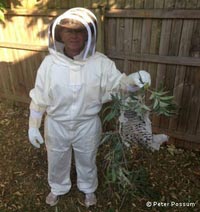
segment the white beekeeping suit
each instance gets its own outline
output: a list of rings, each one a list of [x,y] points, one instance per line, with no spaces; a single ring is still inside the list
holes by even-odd
[[[92,12],[83,8],[73,8],[56,18],[49,28],[49,55],[45,57],[38,70],[36,79],[35,86],[30,92],[30,96],[32,100],[30,106],[29,131],[29,141],[38,148],[43,141],[38,129],[40,126],[42,115],[46,111],[45,126],[45,140],[48,156],[48,181],[51,188],[51,195],[54,201],[47,199],[47,204],[54,205],[57,203],[57,196],[65,194],[70,190],[71,186],[70,174],[72,150],[74,151],[75,161],[77,176],[77,185],[80,191],[93,195],[86,196],[85,205],[88,206],[97,203],[94,194],[98,184],[96,161],[96,155],[101,133],[101,123],[98,114],[101,109],[103,103],[111,100],[110,94],[117,91],[121,88],[125,88],[125,84],[139,84],[132,79],[128,78],[117,69],[114,62],[102,54],[95,51],[97,35],[97,23],[96,18]],[[87,40],[84,48],[79,54],[72,58],[70,58],[64,54],[64,45],[61,40],[59,34],[59,27],[67,20],[73,22],[79,22],[84,26],[87,31]]]

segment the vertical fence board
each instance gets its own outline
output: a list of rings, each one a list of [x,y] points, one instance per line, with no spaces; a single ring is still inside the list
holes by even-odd
[[[136,50],[136,53],[141,53],[142,36],[143,21],[145,20],[141,19],[135,19],[134,22],[134,35],[136,35],[136,39],[133,41],[135,41],[134,43],[136,47],[137,48],[133,48]],[[136,9],[140,9],[144,8],[144,0],[135,0],[135,7]],[[142,62],[139,62],[140,66],[139,69],[143,69],[142,66]],[[135,32],[136,30],[136,34]]]
[[[182,9],[185,8],[186,4],[186,0],[176,0],[176,8]]]
[[[182,69],[184,80],[184,86],[180,92],[182,93],[182,102],[180,103],[182,106],[179,114],[178,125],[177,129],[180,131],[182,130],[186,130],[186,128],[188,124],[189,109],[190,101],[188,101],[188,97],[190,97],[191,92],[191,88],[188,83],[187,85],[188,78],[188,72],[190,72],[189,74],[192,74],[189,69],[188,67],[187,70],[184,66]],[[180,47],[179,54],[183,55],[187,55],[189,51],[190,47],[189,39],[190,41],[192,36],[191,32],[193,31],[193,22],[189,20],[185,20],[184,23],[183,27],[183,31],[181,41]],[[189,7],[188,3],[191,4],[188,2],[186,2],[186,7]]]
[[[159,55],[167,55],[168,53],[169,48],[169,44],[171,28],[171,20],[163,20],[162,25],[160,41]],[[156,84],[156,88],[159,88],[164,83],[166,75],[166,65],[164,64],[158,64],[157,73]],[[160,117],[154,117],[153,120],[153,125],[158,126],[160,126]]]
[[[200,87],[200,68],[198,67],[188,68],[189,74],[190,72],[189,79],[190,79],[188,83],[191,85],[191,94],[189,102],[190,102],[189,109],[187,127],[187,131],[189,134],[193,134],[198,133],[198,121],[200,114],[200,91],[199,93]],[[190,56],[196,57],[200,57],[200,20],[194,22],[194,23],[191,46],[190,51]],[[193,5],[194,7],[197,6],[198,6],[198,2],[196,0]],[[195,52],[199,49],[199,53]]]
[[[117,0],[116,3],[116,8],[124,8],[125,6],[125,1],[127,0]]]
[[[187,77],[187,75],[185,75],[185,83],[182,91],[184,95],[182,95],[182,101],[181,103],[182,107],[180,111],[179,117],[178,130],[182,131],[180,130],[186,129],[187,122],[188,116],[189,111],[188,110],[189,103],[188,98],[190,95],[190,87],[187,83],[186,85]],[[181,40],[179,52],[179,55],[188,56],[188,54],[190,47],[192,34],[193,28],[193,21],[189,20],[185,20],[183,24],[183,27]],[[182,73],[183,75],[188,72],[188,68],[184,67],[183,66]]]
[[[69,2],[68,1],[69,7],[69,8],[76,7],[76,1],[74,0],[68,0]]]
[[[169,8],[170,9],[175,7],[176,0],[165,0],[164,4],[164,8]]]
[[[118,20],[117,18],[117,22],[116,24],[117,26],[116,31],[117,29],[116,34],[116,47],[119,52],[123,52],[124,48],[124,19],[119,18]]]
[[[0,77],[2,85],[2,90],[3,88],[2,92],[3,90],[2,94],[5,94],[7,97],[10,93],[10,91],[9,90],[11,86],[11,84],[8,72],[8,62],[5,61],[7,60],[1,62]],[[1,50],[1,54],[3,51],[3,54],[5,54],[5,50],[3,50],[2,52]]]
[[[189,111],[187,123],[187,127],[186,128],[188,133],[191,134],[196,134],[197,132],[197,127],[200,110],[200,91],[199,93],[200,87],[200,69],[198,68],[193,69],[191,68],[188,70],[190,74],[191,72],[193,73],[189,75],[190,79],[189,80],[192,85],[191,90],[191,95],[189,99],[187,100],[190,102],[189,107]],[[196,84],[195,82],[196,79]]]
[[[105,34],[107,35],[106,40],[107,40],[106,45],[107,46],[109,50],[114,51],[116,50],[116,35],[117,37],[116,30],[116,20],[112,19],[109,19],[107,23],[108,23],[107,27],[105,28],[109,29],[109,33]]]
[[[158,65],[158,72],[157,79],[162,79],[162,77],[158,75],[163,75],[163,85],[166,90],[170,90],[172,89],[173,91],[173,88],[175,72],[170,68],[174,67],[170,65],[163,66],[165,65]],[[172,55],[170,53],[170,45],[172,29],[172,20],[163,20],[163,25],[164,23],[163,30],[165,31],[166,37],[163,35],[161,35],[161,38],[165,37],[166,40],[164,42],[164,40],[162,41],[164,45],[160,44],[161,49],[160,50],[160,54],[168,55]],[[169,118],[162,116],[160,118],[160,127],[166,129],[169,127]],[[171,9],[175,7],[175,1],[173,0],[165,0],[164,7],[164,8]],[[158,81],[157,82],[157,86],[159,86]],[[171,95],[173,92],[171,90]]]
[[[154,32],[152,31],[151,37],[152,35],[152,41],[155,43],[152,43],[151,52],[159,54],[160,43],[162,27],[162,21],[159,22],[159,20],[154,20],[154,24],[152,26],[156,27],[155,28],[159,27],[157,28],[159,29]],[[148,68],[152,68],[151,73],[150,71],[151,75],[153,71],[152,79],[153,77],[153,80],[152,80],[154,88],[156,88],[158,83],[157,84],[158,64],[153,64]],[[157,8],[159,9],[164,7],[164,0],[154,0],[154,8],[157,9]],[[155,115],[153,115],[152,118],[152,125],[155,126],[159,126],[159,124],[160,118]],[[151,29],[153,30],[153,28]],[[158,51],[157,49],[158,47]]]
[[[114,0],[107,0],[107,6],[110,8],[116,8],[116,2],[118,1]]]
[[[144,8],[144,0],[135,0],[135,8]]]
[[[173,20],[172,25],[171,36],[169,50],[169,55],[177,56],[178,54],[180,42],[180,40],[182,29],[182,20]],[[177,81],[178,83],[180,82],[176,80],[176,77],[179,77],[179,72],[175,71],[177,70],[177,66],[175,65],[173,66],[168,66],[167,71],[167,73],[165,85],[170,92],[170,94],[174,94],[174,89],[177,89]],[[177,121],[177,117],[171,117],[169,121],[169,129],[171,129],[177,124],[173,123]],[[176,95],[178,91],[179,90],[176,90]]]
[[[85,5],[84,4],[84,0],[73,0],[76,2],[76,6],[80,7],[84,7]]]
[[[198,114],[198,122],[196,128],[197,129],[196,132],[196,137],[197,135],[199,139],[200,137],[200,114]]]
[[[133,31],[133,36],[132,51],[134,53],[140,53],[141,45],[141,30],[142,32],[141,20],[134,20]]]
[[[88,8],[92,8],[92,4],[90,0],[84,0],[84,7]]]
[[[125,19],[124,24],[125,29],[124,30],[124,51],[125,55],[130,55],[131,53],[132,40],[133,24],[133,20],[131,19]],[[128,60],[124,60],[124,67],[123,69],[126,74],[129,74],[133,71],[130,68],[130,62]]]
[[[154,0],[154,8],[156,9],[165,7],[164,6],[164,0]]]
[[[196,8],[198,3],[198,0],[190,0],[186,2],[186,8]]]
[[[133,27],[133,20],[131,19],[125,19],[124,27],[125,25],[124,34],[124,46],[125,54],[131,54],[132,39]]]
[[[143,19],[142,34],[141,51],[141,53],[149,53],[151,37],[151,29],[152,19],[145,19],[144,21]],[[144,8],[152,8],[153,6],[153,1],[151,0],[146,0],[144,3]],[[148,70],[148,63],[143,63],[143,69]]]
[[[172,37],[170,46],[171,52],[176,55],[180,55],[179,52],[179,48],[181,40],[182,29],[183,25],[183,20],[175,20],[173,21],[172,30]],[[178,105],[182,104],[181,103],[182,93],[184,85],[184,81],[185,71],[186,68],[182,66],[178,66],[177,68],[176,66],[176,74],[175,78],[173,95],[175,96],[175,100]],[[169,125],[169,129],[175,130],[177,129],[178,121],[179,120],[178,117],[180,116],[176,116],[172,118],[171,117]],[[176,0],[176,8],[185,8],[186,2],[186,0]],[[179,112],[181,110],[178,110],[178,114]],[[178,46],[177,44],[178,42]]]
[[[154,20],[152,21],[151,34],[150,48],[149,53],[152,54],[158,54],[159,46],[160,34],[161,32],[160,33],[161,26],[160,28],[161,22],[160,20]],[[157,67],[157,65],[156,63],[152,63],[150,64],[149,65],[147,70],[149,71],[149,72],[151,76],[152,80],[152,87],[155,88],[156,86]]]
[[[160,20],[154,19],[156,20],[153,20],[151,31],[151,40],[150,53],[153,54],[159,54],[159,44],[160,40],[161,32],[162,21]],[[149,69],[152,79],[152,87],[154,88],[156,87],[157,69],[158,64],[154,63],[156,64],[150,64]],[[163,8],[164,4],[164,0],[154,0],[154,8],[157,9]]]
[[[69,8],[69,1],[63,0],[61,0],[60,4],[60,8],[66,9],[64,8]]]
[[[17,93],[19,93],[24,96],[28,91],[28,86],[30,82],[29,83],[29,78],[26,82],[26,78],[24,78],[24,73],[25,75],[27,71],[26,67],[23,67],[22,65],[24,61],[24,57],[21,53],[20,51],[17,51],[13,49],[12,49],[8,51],[10,55],[11,54],[12,54],[14,59],[15,63],[13,63],[13,66],[15,66],[15,68],[12,68],[12,76],[17,78],[18,83],[15,83],[14,86],[16,93],[13,93],[13,95],[17,95]]]
[[[136,61],[130,61],[129,64],[130,71],[133,73],[138,71],[140,68],[140,63]]]
[[[124,8],[126,9],[130,8],[134,8],[135,3],[134,0],[126,0]]]

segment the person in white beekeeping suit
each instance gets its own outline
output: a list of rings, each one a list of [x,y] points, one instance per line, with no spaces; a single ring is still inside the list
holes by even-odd
[[[43,114],[46,113],[45,124],[45,132],[44,134],[48,160],[48,181],[51,191],[46,198],[46,203],[52,206],[57,204],[59,196],[68,193],[71,187],[70,172],[71,165],[72,149],[74,153],[77,176],[77,188],[85,194],[85,205],[88,207],[97,203],[95,193],[98,183],[96,161],[96,156],[101,134],[101,122],[98,114],[102,107],[102,104],[111,100],[111,94],[120,90],[135,85],[141,87],[146,83],[150,83],[150,77],[148,73],[144,71],[140,71],[140,73],[127,76],[119,71],[112,60],[95,50],[97,35],[97,21],[95,15],[87,9],[83,8],[73,8],[56,18],[49,26],[49,55],[47,55],[39,67],[34,88],[30,92],[30,96],[32,100],[30,106],[29,129],[28,134],[30,142],[38,149],[43,142],[43,139],[39,131]]]

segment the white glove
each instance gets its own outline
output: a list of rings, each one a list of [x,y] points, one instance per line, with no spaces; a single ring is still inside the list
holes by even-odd
[[[43,144],[44,142],[44,141],[40,133],[38,128],[30,127],[28,131],[28,135],[30,143],[37,148],[40,148],[40,144]]]
[[[130,74],[128,77],[130,80],[131,81],[140,88],[142,88],[144,85],[148,83],[150,87],[151,83],[151,77],[149,73],[143,70],[141,70],[135,73]]]

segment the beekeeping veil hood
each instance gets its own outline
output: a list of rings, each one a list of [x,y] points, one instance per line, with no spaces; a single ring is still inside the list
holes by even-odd
[[[76,7],[78,8],[73,8],[68,10],[64,13],[56,18],[50,25],[48,31],[49,40],[48,47],[51,54],[52,50],[58,52],[62,52],[64,48],[64,45],[61,40],[59,34],[59,27],[63,26],[66,22],[74,24],[74,23],[78,23],[87,30],[87,37],[88,37],[83,50],[82,59],[84,60],[95,53],[97,36],[97,20],[94,14],[89,10],[85,8],[84,8]]]

